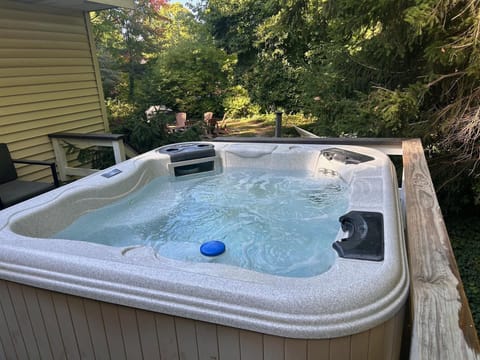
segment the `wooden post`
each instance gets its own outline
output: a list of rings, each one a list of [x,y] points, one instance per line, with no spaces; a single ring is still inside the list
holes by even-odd
[[[126,154],[123,140],[125,135],[119,134],[114,134],[94,133],[90,134],[76,133],[56,133],[48,135],[52,142],[58,168],[59,176],[62,181],[68,180],[67,175],[80,176],[86,176],[99,171],[95,169],[79,168],[69,167],[67,161],[65,150],[60,142],[62,140],[67,140],[73,143],[89,146],[104,146],[113,148],[115,163],[119,163],[126,160]]]
[[[67,167],[67,161],[66,157],[65,152],[58,138],[51,138],[53,148],[56,160],[59,177],[61,181],[66,181],[67,179],[66,169]]]
[[[123,141],[123,139],[119,139],[121,140],[112,141],[111,145],[112,145],[113,148],[115,161],[117,164],[121,162],[126,160],[126,156],[125,149]]]
[[[403,141],[403,160],[405,176],[406,217],[409,261],[411,280],[411,314],[412,330],[410,359],[480,359],[480,348],[478,339],[455,259],[437,199],[420,139]]]
[[[281,111],[276,111],[276,120],[275,133],[275,137],[278,138],[282,136],[282,118],[283,112]]]

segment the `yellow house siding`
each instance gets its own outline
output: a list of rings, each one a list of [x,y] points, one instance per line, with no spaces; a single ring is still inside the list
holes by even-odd
[[[24,4],[14,1],[0,0],[0,142],[7,143],[14,158],[30,158],[42,160],[55,160],[51,143],[47,135],[56,132],[107,132],[108,128],[98,65],[94,51],[92,51],[93,41],[89,35],[89,17],[81,10],[62,9],[38,5]],[[40,167],[18,166],[18,175],[26,179],[51,181],[48,170]]]

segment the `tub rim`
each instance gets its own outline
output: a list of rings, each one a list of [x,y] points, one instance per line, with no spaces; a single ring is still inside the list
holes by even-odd
[[[231,275],[230,284],[218,282],[218,278],[208,273],[194,273],[180,270],[167,261],[161,264],[162,271],[176,280],[160,278],[153,264],[136,265],[128,261],[125,269],[118,268],[118,264],[125,261],[122,253],[124,249],[113,248],[107,251],[108,256],[99,256],[96,244],[89,245],[86,252],[75,246],[76,254],[71,254],[72,246],[67,246],[60,241],[55,241],[55,252],[51,253],[37,240],[34,245],[31,238],[17,234],[9,228],[20,212],[31,211],[42,206],[44,199],[56,199],[66,192],[60,188],[52,194],[33,199],[23,211],[20,206],[4,210],[0,220],[0,274],[6,279],[48,289],[149,310],[237,327],[269,334],[295,338],[324,338],[348,335],[365,330],[384,321],[402,307],[408,294],[408,275],[402,227],[396,228],[397,246],[388,248],[401,257],[397,265],[386,260],[381,264],[367,264],[352,260],[339,259],[330,272],[311,278],[288,280],[283,277],[264,274],[260,276],[252,271],[234,268],[247,280]],[[323,289],[322,285],[335,280],[335,273],[344,272],[353,261],[355,269],[349,274],[366,287],[356,289],[371,299],[367,293],[376,293],[374,301],[366,301],[358,305],[358,300],[352,301],[345,300],[345,289],[337,279],[337,286],[327,292],[333,298],[329,301],[312,288]],[[386,271],[388,276],[379,283],[388,289],[378,290],[373,276],[361,279],[355,275]],[[144,161],[149,155],[145,155],[115,166],[126,171],[132,163]],[[131,259],[144,258],[149,249],[138,249],[133,251]],[[390,195],[396,199],[394,212],[400,213],[397,191],[392,190]],[[198,283],[211,284],[207,293],[200,291]],[[308,149],[330,146],[305,145]],[[375,150],[366,148],[368,153],[383,154]],[[119,276],[126,276],[127,281],[118,282]],[[266,297],[267,294],[276,296],[274,301]],[[243,291],[235,293],[233,289],[241,287]],[[75,184],[80,188],[87,181]],[[198,300],[199,290],[204,298]],[[242,288],[247,282],[250,289]],[[179,285],[177,275],[183,280]],[[282,290],[286,285],[291,287],[287,290]],[[236,294],[238,299],[229,299]],[[266,281],[252,281],[260,278]],[[323,308],[328,301],[328,309]],[[360,148],[341,145],[347,148]],[[240,297],[242,304],[236,302]]]

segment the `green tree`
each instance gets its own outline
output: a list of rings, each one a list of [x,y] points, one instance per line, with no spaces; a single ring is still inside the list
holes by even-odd
[[[280,9],[281,3],[276,0],[261,1],[249,0],[238,1],[230,0],[209,0],[199,12],[200,19],[204,22],[214,38],[217,45],[228,53],[236,56],[238,60],[235,70],[235,83],[247,90],[252,101],[260,105],[265,110],[270,110],[277,107],[284,107],[292,110],[296,109],[297,97],[296,88],[298,77],[298,68],[292,65],[273,38],[268,40],[265,22],[273,18]]]
[[[146,72],[141,81],[141,86],[138,90],[144,108],[154,104],[163,104],[177,111],[186,111],[190,117],[200,117],[204,112],[212,111],[218,115],[223,112],[222,102],[232,77],[232,70],[236,61],[235,56],[229,56],[215,45],[212,37],[204,25],[196,19],[193,13],[179,4],[168,4],[160,9],[159,14],[165,20],[163,28],[162,38],[158,40],[158,49],[154,60],[150,61],[146,68]]]
[[[164,18],[158,14],[166,2],[163,0],[135,0],[135,9],[115,8],[91,13],[91,20],[95,36],[96,44],[98,50],[103,79],[105,84],[106,97],[119,96],[122,92],[126,93],[126,98],[133,102],[135,98],[135,82],[143,73],[145,63],[157,52],[159,39],[162,37]]]
[[[445,172],[438,174],[440,184],[448,184],[451,179],[462,179],[462,186],[457,182],[458,189],[479,189],[480,133],[480,61],[479,57],[480,0],[385,0],[272,0],[264,2],[207,0],[200,14],[219,44],[229,52],[238,54],[240,75],[237,81],[246,88],[254,101],[265,106],[277,102],[286,108],[301,109],[316,116],[317,120],[313,130],[320,135],[399,136],[421,136],[432,154],[437,154],[432,164],[434,176],[439,168]]]
[[[227,54],[210,43],[197,41],[196,39],[182,39],[174,46],[164,49],[159,55],[152,72],[152,80],[148,92],[152,98],[156,98],[157,103],[167,104],[175,110],[187,112],[191,116],[200,117],[204,112],[211,111],[217,114],[223,113],[222,102],[229,85],[229,81],[236,58]]]
[[[289,10],[279,14],[270,30],[270,37],[295,39],[297,45],[283,50],[292,64],[300,60],[299,54],[304,53],[305,64],[301,79],[305,111],[314,113],[319,118],[313,130],[322,135],[338,136],[344,134],[367,136],[421,136],[430,150],[432,170],[439,189],[444,188],[440,195],[455,198],[449,204],[470,202],[480,197],[467,190],[480,188],[478,164],[480,157],[479,141],[480,85],[479,47],[480,1],[430,0],[406,1],[340,0],[321,2],[308,0],[304,1],[284,1]],[[283,35],[286,28],[296,30],[287,36]],[[317,36],[304,35],[316,31]]]
[[[257,40],[256,33],[259,26],[269,17],[275,13],[278,6],[278,1],[274,0],[259,1],[255,0],[208,0],[198,8],[196,10],[200,19],[205,25],[215,40],[217,45],[229,54],[236,54],[238,60],[237,75],[241,75],[253,65],[256,61],[257,50],[255,44]]]

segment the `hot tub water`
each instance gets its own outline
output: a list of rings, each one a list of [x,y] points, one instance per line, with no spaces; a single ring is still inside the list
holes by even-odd
[[[173,259],[196,262],[214,262],[227,264],[276,275],[296,277],[306,277],[318,275],[328,270],[335,260],[336,255],[332,246],[339,229],[338,218],[347,211],[348,195],[344,182],[338,177],[327,176],[315,177],[310,173],[249,169],[230,169],[222,174],[175,180],[165,177],[159,177],[140,190],[121,200],[84,215],[53,237],[94,242],[107,245],[118,246],[142,245],[152,247],[159,255]],[[201,244],[210,240],[219,240],[226,244],[226,252],[216,257],[205,257],[199,251]]]

